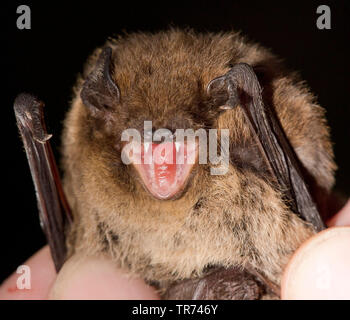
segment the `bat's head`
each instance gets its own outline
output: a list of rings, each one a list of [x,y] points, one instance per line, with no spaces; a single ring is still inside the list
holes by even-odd
[[[233,45],[232,35],[225,37],[209,36],[205,39],[181,32],[174,32],[167,34],[159,35],[136,34],[110,42],[102,49],[97,50],[88,63],[80,93],[85,110],[85,139],[87,144],[95,146],[95,152],[90,154],[100,165],[95,167],[94,174],[100,174],[97,170],[108,168],[109,172],[115,172],[115,182],[126,186],[128,190],[134,190],[140,186],[140,192],[145,192],[150,196],[163,200],[179,198],[195,183],[194,178],[204,172],[208,173],[212,165],[210,151],[221,157],[226,152],[224,167],[228,165],[228,150],[222,150],[221,129],[218,129],[218,118],[224,108],[219,109],[227,98],[224,91],[216,90],[212,80],[226,73],[229,69],[233,59],[237,59],[238,51]]]

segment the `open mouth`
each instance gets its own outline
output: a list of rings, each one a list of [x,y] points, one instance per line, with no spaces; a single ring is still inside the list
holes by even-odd
[[[138,174],[142,181],[143,186],[156,198],[164,200],[173,198],[181,192],[186,186],[192,169],[198,158],[198,146],[197,142],[177,142],[149,143],[140,143],[139,156],[134,150],[132,162]],[[135,161],[136,158],[140,161]]]

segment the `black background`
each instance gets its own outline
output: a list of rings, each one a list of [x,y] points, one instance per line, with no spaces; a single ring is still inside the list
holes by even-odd
[[[240,30],[250,38],[270,48],[286,61],[287,66],[300,72],[327,111],[327,117],[331,126],[338,168],[336,189],[349,197],[350,192],[349,111],[349,69],[350,11],[346,1],[285,1],[277,3],[266,1],[253,2],[249,1],[173,2],[164,1],[157,3],[146,1],[141,4],[132,1],[94,2],[77,2],[47,1],[43,3],[23,0],[0,3],[1,43],[0,55],[1,89],[1,158],[2,204],[0,224],[0,282],[28,257],[45,244],[45,239],[40,228],[35,196],[27,161],[17,131],[12,107],[15,96],[22,91],[34,93],[46,103],[46,115],[49,132],[54,134],[52,142],[58,157],[59,151],[61,125],[71,97],[71,89],[78,73],[82,71],[83,62],[96,46],[103,44],[106,38],[122,31],[157,30],[172,26],[188,26],[200,31],[217,31]],[[32,13],[32,30],[18,30],[16,26],[16,7],[21,4],[29,5]],[[316,8],[322,4],[330,5],[332,15],[332,30],[318,30],[316,26]]]

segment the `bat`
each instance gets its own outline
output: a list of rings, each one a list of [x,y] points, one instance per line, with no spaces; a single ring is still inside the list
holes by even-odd
[[[328,195],[334,183],[335,166],[329,131],[322,108],[297,74],[286,69],[278,58],[262,46],[249,42],[238,33],[197,33],[190,30],[172,29],[155,33],[135,33],[110,39],[90,56],[74,90],[74,99],[64,122],[62,163],[64,175],[61,183],[50,145],[50,135],[46,132],[42,101],[28,94],[19,94],[14,103],[15,114],[27,155],[37,195],[41,222],[48,240],[57,272],[68,258],[78,253],[86,255],[108,255],[117,266],[138,275],[155,287],[163,299],[278,299],[281,274],[288,260],[301,243],[324,228],[323,218],[328,212],[323,200]],[[212,174],[219,161],[200,162],[201,156],[208,156],[213,149],[221,152],[221,160],[228,156],[224,174]],[[179,132],[202,132],[208,140],[193,139],[181,140]],[[131,141],[130,130],[140,137]],[[132,152],[125,153],[126,146],[133,146]],[[180,154],[186,162],[176,162]],[[176,161],[167,161],[170,156],[175,155]],[[127,131],[129,139],[124,139]]]

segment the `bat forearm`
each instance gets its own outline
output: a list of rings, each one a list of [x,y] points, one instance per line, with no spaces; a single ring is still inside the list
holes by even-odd
[[[51,249],[51,253],[57,270],[61,267],[66,257],[65,232],[66,223],[72,220],[69,207],[62,189],[57,168],[49,140],[52,136],[47,134],[44,119],[43,110],[44,104],[33,96],[26,94],[21,94],[16,98],[14,106],[17,123],[24,145],[28,160],[36,192],[39,210],[41,224],[45,233]]]

